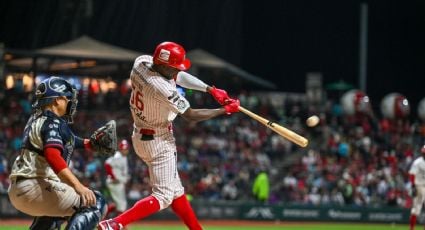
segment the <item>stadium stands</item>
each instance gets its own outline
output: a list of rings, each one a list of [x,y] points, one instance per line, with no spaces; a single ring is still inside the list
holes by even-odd
[[[311,144],[306,148],[302,149],[289,142],[243,114],[238,114],[195,124],[187,124],[183,119],[177,119],[174,129],[177,136],[180,175],[188,193],[195,199],[204,200],[246,200],[253,201],[254,197],[249,193],[256,173],[260,169],[267,169],[271,185],[270,204],[281,204],[294,203],[298,204],[378,207],[389,206],[409,208],[412,201],[409,195],[408,167],[418,153],[418,149],[425,141],[425,124],[415,121],[382,119],[375,115],[346,116],[341,113],[338,103],[328,100],[325,105],[311,105],[302,100],[294,101],[288,99],[280,106],[273,105],[257,95],[241,92],[238,96],[246,107],[308,137]],[[31,94],[11,90],[0,90],[0,193],[6,193],[9,182],[8,175],[12,162],[19,152],[21,136],[26,120],[30,114]],[[81,125],[72,127],[77,135],[86,136],[108,120],[113,119],[117,121],[118,134],[120,138],[130,139],[132,130],[131,115],[127,105],[128,95],[100,95],[88,104],[81,100],[75,120]],[[98,158],[91,153],[87,154],[81,151],[76,151],[72,160],[72,169],[92,187],[99,189],[104,189],[103,166],[103,159]],[[130,153],[129,159],[132,178],[128,185],[128,196],[134,197],[149,193],[149,182],[147,168],[135,155]],[[196,92],[186,95],[194,108],[219,106],[208,96]],[[311,128],[304,125],[304,119],[313,114],[319,114],[321,119],[319,126]]]

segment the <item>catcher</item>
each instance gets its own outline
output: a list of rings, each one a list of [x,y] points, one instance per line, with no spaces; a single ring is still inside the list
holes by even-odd
[[[35,217],[29,229],[59,229],[62,222],[67,221],[68,223],[65,229],[93,229],[104,216],[106,208],[106,202],[100,192],[92,190],[81,183],[68,167],[74,148],[90,148],[101,153],[113,154],[116,149],[116,132],[115,121],[110,121],[105,126],[100,128],[87,140],[74,135],[67,124],[72,123],[77,104],[77,90],[67,81],[58,77],[49,77],[38,85],[35,92],[36,100],[33,105],[34,111],[27,123],[23,135],[23,144],[20,154],[14,162],[10,176],[11,184],[8,191],[9,198],[14,207],[27,214]]]

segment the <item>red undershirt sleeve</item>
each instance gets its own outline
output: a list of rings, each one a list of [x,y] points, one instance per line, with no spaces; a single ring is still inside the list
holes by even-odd
[[[91,143],[90,141],[84,141],[84,149],[88,150],[92,150]]]
[[[113,172],[111,165],[107,163],[104,164],[105,170],[107,175],[111,177],[111,178],[115,180],[116,178]]]
[[[412,185],[415,185],[415,175],[411,174],[409,174],[409,179]]]
[[[52,168],[55,173],[57,174],[62,170],[66,168],[67,168],[67,164],[61,155],[61,151],[59,149],[51,147],[47,147],[49,148],[44,149],[44,155],[46,159],[46,160]]]

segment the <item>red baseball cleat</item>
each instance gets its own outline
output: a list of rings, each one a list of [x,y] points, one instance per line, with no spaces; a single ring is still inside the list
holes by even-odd
[[[123,226],[112,219],[107,219],[109,220],[104,220],[100,222],[99,221],[98,228],[96,229],[101,230],[120,230],[124,229]]]

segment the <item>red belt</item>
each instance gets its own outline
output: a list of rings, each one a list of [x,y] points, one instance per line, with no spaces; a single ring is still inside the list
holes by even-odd
[[[139,132],[140,134],[149,135],[154,135],[155,134],[155,130],[147,129],[140,129]]]
[[[141,135],[141,140],[144,141],[150,141],[154,139],[154,137],[155,131],[150,129],[140,129],[139,132]]]
[[[147,129],[141,128],[139,131],[140,134],[149,135],[154,135],[156,134],[155,130],[149,129]],[[171,132],[173,129],[172,124],[168,125],[167,129]]]

